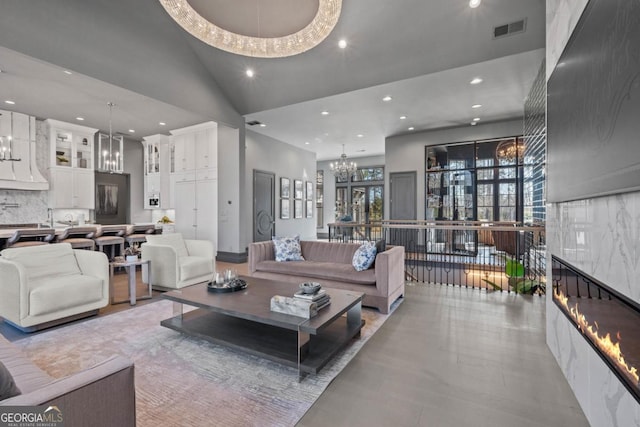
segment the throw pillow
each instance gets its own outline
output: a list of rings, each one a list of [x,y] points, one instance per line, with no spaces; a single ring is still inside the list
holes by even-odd
[[[385,239],[380,239],[375,242],[377,253],[381,253],[385,251],[386,251],[386,243]]]
[[[376,246],[374,242],[365,242],[355,252],[352,260],[352,264],[356,271],[362,271],[366,270],[372,266],[375,260],[376,254]]]
[[[295,235],[297,236],[291,237],[273,238],[275,253],[275,259],[277,262],[292,261],[300,261],[304,260],[301,251],[299,236]]]
[[[21,394],[21,392],[18,387],[17,387],[11,374],[4,364],[0,361],[0,401],[16,396]]]

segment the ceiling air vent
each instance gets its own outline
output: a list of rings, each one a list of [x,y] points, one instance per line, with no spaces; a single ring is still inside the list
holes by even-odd
[[[251,120],[253,121],[246,122],[247,125],[252,126],[260,125],[261,123],[262,122],[255,120]]]
[[[494,38],[499,38],[510,35],[524,32],[526,29],[526,18],[518,21],[507,24],[501,25],[494,28]]]

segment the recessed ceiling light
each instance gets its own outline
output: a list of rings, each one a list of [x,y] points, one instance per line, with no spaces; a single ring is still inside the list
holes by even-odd
[[[357,137],[360,138],[364,137],[364,135],[362,134],[358,134]]]
[[[305,141],[305,145],[309,145],[311,143],[309,141]]]
[[[381,99],[385,102],[388,102],[392,100],[392,97],[388,95],[383,98]]]
[[[357,152],[366,152],[366,150],[364,149],[361,149],[357,150]]]
[[[414,129],[414,127],[409,127],[408,129],[409,131],[413,131]]]
[[[159,122],[160,127],[161,126],[165,126],[167,124],[164,122]]]
[[[477,122],[471,122],[470,124],[473,126],[477,125]]]
[[[246,75],[251,78],[252,77],[254,77],[254,71],[252,69],[248,68],[246,71]]]
[[[482,104],[473,104],[471,108],[475,109],[483,107],[482,106]]]
[[[340,41],[339,39],[338,45],[341,49],[345,49],[347,46],[347,41],[345,39],[341,39]]]
[[[479,77],[474,77],[470,82],[470,84],[475,85],[480,83],[484,80],[483,79]]]
[[[321,114],[327,116],[325,115],[329,115],[329,112],[327,111],[322,111]]]
[[[14,105],[15,103],[15,101],[9,100],[5,100],[5,103],[10,105]]]
[[[476,122],[482,120],[478,117],[472,119],[474,120],[472,121]]]
[[[477,8],[480,5],[481,1],[482,0],[470,0],[469,3],[469,7],[473,8]]]
[[[400,116],[400,120],[405,120],[407,117],[408,116]]]
[[[68,75],[72,75],[73,74],[72,72],[68,70],[64,70],[63,72]]]
[[[80,121],[84,121],[84,118],[82,117],[76,117],[76,120]]]
[[[135,133],[135,130],[133,129],[129,129],[128,132],[131,133]]]
[[[260,123],[259,127],[260,126],[261,127],[265,127],[268,126],[264,123]]]

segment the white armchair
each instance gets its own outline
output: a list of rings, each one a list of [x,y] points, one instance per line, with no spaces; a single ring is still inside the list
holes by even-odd
[[[141,245],[142,260],[150,260],[150,277],[152,286],[157,289],[179,289],[193,284],[212,281],[215,271],[215,260],[213,242],[205,240],[192,240],[184,239],[180,233],[171,233],[173,234],[147,235],[147,242]]]
[[[0,263],[0,316],[14,326],[26,332],[30,332],[91,315],[97,314],[98,310],[108,305],[109,295],[109,271],[107,257],[102,253],[83,250],[74,250],[69,243],[60,243],[47,245],[5,249],[1,252]]]

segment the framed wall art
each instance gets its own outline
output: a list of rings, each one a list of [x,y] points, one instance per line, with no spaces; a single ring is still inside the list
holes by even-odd
[[[299,218],[303,218],[303,201],[301,200],[296,199],[295,201],[294,199],[294,218],[299,219]]]
[[[313,218],[313,208],[314,210],[313,202],[314,204],[313,200],[306,200],[306,218]]]
[[[290,219],[290,201],[287,197],[287,199],[281,199],[280,202],[280,219]]]
[[[302,200],[303,198],[303,184],[302,180],[294,180],[294,198],[297,199]]]
[[[313,197],[313,183],[310,181],[306,181],[305,198],[307,200],[311,200]]]
[[[287,200],[290,196],[290,182],[289,178],[284,177],[280,177],[280,197],[283,198],[287,198]]]

